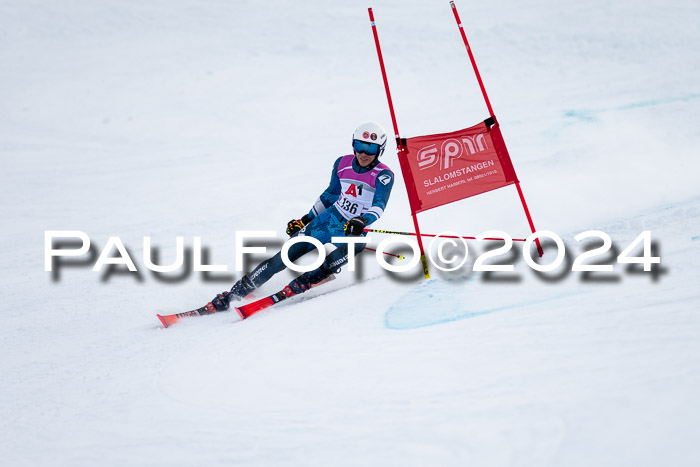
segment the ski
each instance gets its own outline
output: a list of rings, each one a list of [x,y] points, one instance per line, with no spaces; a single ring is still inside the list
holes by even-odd
[[[202,307],[195,310],[168,315],[163,315],[157,314],[157,316],[165,328],[167,328],[177,322],[182,318],[202,316],[211,314],[219,312],[210,301],[208,304]],[[243,315],[240,315],[242,320],[244,319]],[[229,311],[228,309],[223,311]]]
[[[289,286],[285,286],[282,290],[276,293],[239,307],[234,308],[243,319],[247,318],[258,312],[294,295],[293,291]]]
[[[232,307],[239,315],[242,320],[247,318],[258,312],[275,304],[295,294],[289,286],[285,286],[281,291],[239,307]],[[198,309],[185,312],[168,315],[163,315],[157,314],[157,316],[165,328],[166,328],[178,322],[182,318],[202,316],[231,310],[224,310],[220,311],[216,310],[210,301],[208,304]],[[334,274],[324,280],[311,286],[313,288],[335,279]]]
[[[236,310],[243,319],[247,318],[260,311],[276,304],[296,294],[294,292],[289,286],[285,286],[282,290],[276,293],[239,307],[235,307]],[[325,279],[318,283],[312,285],[311,289],[331,281],[335,279],[335,275],[330,275]]]

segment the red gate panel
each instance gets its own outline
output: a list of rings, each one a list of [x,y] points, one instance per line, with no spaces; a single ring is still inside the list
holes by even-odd
[[[490,119],[475,126],[454,132],[423,136],[406,139],[401,167],[406,181],[412,212],[417,213],[512,184],[518,181],[498,125],[488,126],[494,121]]]

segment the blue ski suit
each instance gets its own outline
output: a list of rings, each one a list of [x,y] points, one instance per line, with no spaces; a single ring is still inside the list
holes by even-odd
[[[332,243],[330,238],[345,236],[344,227],[348,220],[358,215],[364,218],[368,226],[380,218],[387,204],[394,182],[394,174],[386,165],[379,163],[379,156],[368,166],[363,168],[358,164],[354,155],[347,155],[339,158],[335,161],[329,185],[314,204],[308,214],[311,221],[292,237],[304,235],[315,238],[323,244]],[[268,281],[271,277],[286,268],[279,253],[263,262],[247,275],[256,288]],[[348,244],[334,244],[336,249],[328,254],[320,268],[325,273],[333,273],[348,262]],[[291,246],[288,251],[288,257],[293,262],[315,248],[310,242],[300,242]],[[359,244],[354,247],[355,256],[364,249],[364,244]]]

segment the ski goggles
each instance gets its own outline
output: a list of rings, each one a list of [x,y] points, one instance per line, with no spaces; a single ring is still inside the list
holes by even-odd
[[[355,139],[353,142],[353,148],[355,152],[360,153],[364,153],[368,155],[376,156],[380,154],[381,149],[380,145],[375,143],[369,143],[365,142]]]

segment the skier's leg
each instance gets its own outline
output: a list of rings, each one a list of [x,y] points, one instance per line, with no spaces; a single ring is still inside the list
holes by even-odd
[[[233,299],[242,299],[256,289],[261,286],[269,280],[276,274],[287,268],[282,259],[282,253],[278,252],[277,254],[261,263],[250,272],[242,277],[232,288],[230,293]],[[295,261],[314,248],[309,242],[300,242],[291,246],[288,251],[288,256],[291,261]]]
[[[347,264],[348,260],[348,244],[344,243],[337,244],[336,243],[332,244],[337,248],[327,255],[326,259],[322,265],[325,269],[333,271],[337,270]],[[359,243],[354,245],[353,256],[356,256],[365,249],[366,245],[365,243]]]
[[[273,276],[286,268],[281,257],[281,251],[277,254],[261,263],[253,269],[250,273],[245,275],[238,281],[233,286],[229,292],[225,292],[216,296],[211,302],[218,311],[228,310],[230,300],[238,301],[244,298],[266,282]],[[288,249],[288,256],[291,261],[296,261],[314,246],[306,242],[299,242]]]
[[[317,284],[327,279],[330,275],[339,273],[341,267],[348,263],[348,244],[335,244],[337,249],[328,254],[324,262],[319,268],[305,273],[290,282],[289,286],[295,294],[302,293]],[[359,254],[365,247],[364,243],[354,245],[354,255]]]
[[[230,300],[241,300],[266,282],[272,277],[286,268],[279,251],[276,255],[264,261],[254,268],[250,273],[245,275],[231,288],[230,292],[217,295],[212,302],[215,308],[220,311],[228,309]],[[325,211],[292,237],[307,236],[316,238],[322,243],[328,242],[331,237],[329,226],[331,222],[335,225],[337,221],[329,216],[330,212]],[[288,256],[292,263],[316,247],[312,243],[306,242],[300,242],[291,246],[288,251]]]
[[[285,269],[286,267],[282,259],[281,251],[272,257],[264,261],[255,268],[248,274],[244,276],[249,284],[253,286],[253,289],[260,287],[275,275]],[[313,249],[313,245],[307,242],[300,242],[291,246],[288,250],[287,255],[290,261],[294,262]]]

